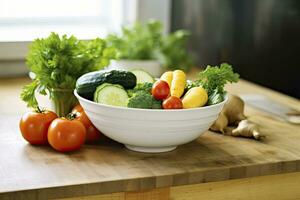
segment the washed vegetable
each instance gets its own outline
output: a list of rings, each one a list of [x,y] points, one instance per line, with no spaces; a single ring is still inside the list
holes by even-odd
[[[99,86],[98,86],[94,94],[94,100],[95,102],[108,105],[125,107],[127,106],[128,98],[129,98],[127,93],[125,89],[120,85],[105,83]]]
[[[162,100],[168,97],[170,93],[170,89],[168,83],[162,80],[159,80],[157,81],[153,84],[151,92],[153,97],[157,100]]]
[[[213,94],[216,89],[220,94],[224,94],[224,87],[227,82],[237,82],[239,78],[238,74],[233,72],[232,66],[226,63],[221,63],[220,67],[216,66],[215,67],[209,66],[207,66],[205,70],[199,73],[198,81],[197,82],[205,89],[206,89],[209,95]]]
[[[164,73],[163,73],[160,78],[160,80],[162,80],[168,83],[168,84],[171,89],[171,85],[173,77],[173,71],[168,71]]]
[[[26,62],[34,78],[33,82],[23,88],[21,95],[21,99],[26,102],[28,107],[37,107],[38,103],[35,96],[35,92],[45,95],[49,92],[50,99],[54,101],[56,110],[58,115],[64,115],[70,112],[70,111],[76,102],[76,99],[72,92],[75,87],[75,84],[78,77],[88,72],[101,69],[109,64],[110,59],[115,58],[115,49],[111,47],[108,48],[106,42],[99,38],[87,41],[79,41],[75,36],[68,37],[64,34],[61,38],[58,34],[52,33],[49,37],[41,39],[37,39],[32,43]],[[66,90],[70,90],[69,95],[66,95]],[[65,92],[56,92],[62,90]]]
[[[78,79],[76,83],[76,89],[78,94],[83,97],[92,100],[97,87],[102,84],[105,83],[118,84],[122,86],[127,89],[130,89],[135,87],[136,85],[137,79],[135,75],[131,72],[130,71],[116,70],[112,70],[110,71],[98,71],[85,74]]]
[[[151,83],[145,82],[143,83],[139,83],[132,89],[127,90],[127,92],[129,96],[130,97],[131,97],[136,93],[149,93],[147,94],[151,93],[151,91],[153,84]]]
[[[127,107],[133,108],[150,109],[160,109],[161,107],[161,102],[154,99],[152,95],[150,93],[140,92],[139,93],[135,93],[131,98],[129,98],[128,102]]]
[[[224,134],[225,132],[226,127],[227,129],[228,123],[228,119],[224,113],[225,112],[221,112],[217,119],[214,123],[210,128],[210,130],[217,132],[220,132]]]
[[[80,148],[84,143],[86,135],[86,130],[83,124],[79,121],[71,119],[63,118],[58,118],[53,121],[49,127],[48,132],[48,140],[50,145],[56,150],[62,152],[67,152],[76,150],[80,149]]]
[[[48,144],[47,136],[48,128],[53,120],[57,118],[58,117],[54,112],[46,110],[42,110],[38,107],[35,111],[31,111],[24,114],[21,119],[19,125],[20,130],[23,137],[23,138],[31,144],[36,145]]]
[[[133,70],[130,71],[135,75],[137,80],[135,81],[138,83],[143,83],[147,82],[150,83],[154,83],[154,78],[147,72],[143,70],[137,69]]]
[[[175,70],[173,73],[173,78],[171,84],[171,91],[170,89],[171,96],[174,96],[180,98],[182,95],[184,91],[186,83],[186,77],[185,73],[181,70]]]
[[[208,100],[207,104],[208,106],[211,105],[217,104],[222,102],[223,100],[224,102],[224,95],[226,95],[226,92],[220,93],[219,94],[218,89],[215,89],[212,94],[208,96]]]
[[[99,140],[101,137],[101,133],[92,123],[87,116],[80,104],[77,105],[77,106],[73,108],[71,113],[73,114],[75,119],[73,120],[77,120],[79,121],[85,126],[86,130],[85,144],[86,143],[93,143],[99,141]]]
[[[205,105],[207,103],[208,97],[206,90],[201,87],[194,87],[189,90],[188,91],[184,96],[182,100],[183,106],[184,109],[200,107]]]
[[[183,105],[181,99],[175,96],[170,96],[170,97],[164,100],[162,105],[164,109],[182,109],[183,107]]]
[[[236,82],[240,79],[238,74],[233,72],[232,66],[226,63],[223,63],[219,66],[221,67],[217,66],[211,67],[213,66],[207,66],[205,70],[199,73],[198,78],[197,80],[193,81],[189,81],[187,84],[186,90],[191,89],[189,88],[201,86],[202,87],[207,91],[208,95],[208,100],[207,105],[213,105],[221,102],[224,101],[224,96],[225,98],[226,93],[224,89],[225,84],[229,82]]]
[[[259,130],[257,125],[253,123],[248,120],[243,120],[241,121],[240,121],[237,127],[238,128],[233,129],[231,133],[229,134],[232,136],[240,136],[249,138],[253,138],[257,140],[261,139],[261,138],[265,137],[265,136],[261,134]]]

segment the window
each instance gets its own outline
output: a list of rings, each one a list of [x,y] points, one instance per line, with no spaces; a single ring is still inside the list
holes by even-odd
[[[86,39],[98,36],[103,36],[107,34],[107,32],[117,30],[123,22],[125,12],[124,14],[123,3],[126,1],[120,0],[77,0],[73,1],[67,0],[45,0],[47,1],[29,0],[24,1],[16,0],[0,0],[0,41],[32,41],[34,38],[47,36],[51,31],[68,34],[73,34],[82,39]]]
[[[56,32],[60,34],[74,35],[80,39],[88,39],[98,37],[105,37],[110,32],[115,32],[120,30],[122,24],[128,24],[137,20],[141,21],[145,21],[151,18],[155,18],[161,20],[167,28],[169,24],[170,0],[73,0],[16,0],[0,0],[0,77],[4,72],[8,74],[15,74],[20,68],[22,73],[26,71],[24,59],[28,51],[28,46],[33,39],[48,36],[50,32]]]

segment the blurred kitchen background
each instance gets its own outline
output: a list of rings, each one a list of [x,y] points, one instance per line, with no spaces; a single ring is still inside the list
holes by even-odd
[[[231,63],[242,78],[268,87],[300,99],[300,0],[294,0],[109,0],[78,0],[74,1],[60,0],[47,0],[43,1],[31,0],[24,1],[16,0],[0,0],[0,77],[7,77],[20,76],[27,73],[24,60],[30,43],[34,38],[48,36],[49,32],[54,31],[59,33],[73,34],[81,39],[88,39],[96,37],[104,37],[107,33],[119,31],[121,26],[139,21],[144,22],[151,18],[156,18],[164,24],[164,33],[180,29],[188,29],[192,32],[188,48],[195,61],[195,66],[202,67],[208,64],[216,65],[222,62]]]

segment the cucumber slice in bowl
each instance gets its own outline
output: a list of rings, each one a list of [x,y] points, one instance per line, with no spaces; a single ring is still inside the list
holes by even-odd
[[[147,72],[143,70],[139,69],[134,69],[130,71],[136,76],[137,80],[137,84],[139,83],[143,83],[147,82],[150,83],[154,83],[155,80],[154,80],[153,76],[152,76]]]
[[[108,105],[125,107],[127,106],[127,102],[129,98],[127,93],[125,89],[121,86],[119,85],[105,83],[99,86],[98,86],[94,94],[94,100],[95,102]]]

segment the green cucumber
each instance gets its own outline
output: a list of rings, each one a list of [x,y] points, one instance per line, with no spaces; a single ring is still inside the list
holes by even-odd
[[[122,86],[126,89],[131,89],[135,87],[136,83],[136,77],[133,73],[128,71],[119,70],[103,71],[105,70],[101,71],[91,72],[83,75],[77,80],[76,85],[76,89],[78,94],[84,98],[92,100],[95,91],[98,86],[104,83],[118,84]]]
[[[94,101],[98,103],[109,105],[116,106],[126,107],[129,98],[127,93],[125,89],[122,86],[118,85],[105,83],[99,86],[98,86],[94,94]]]
[[[149,73],[143,70],[139,69],[134,69],[130,71],[136,76],[137,80],[137,84],[139,83],[143,83],[147,82],[150,83],[154,83],[155,80],[154,79]]]

